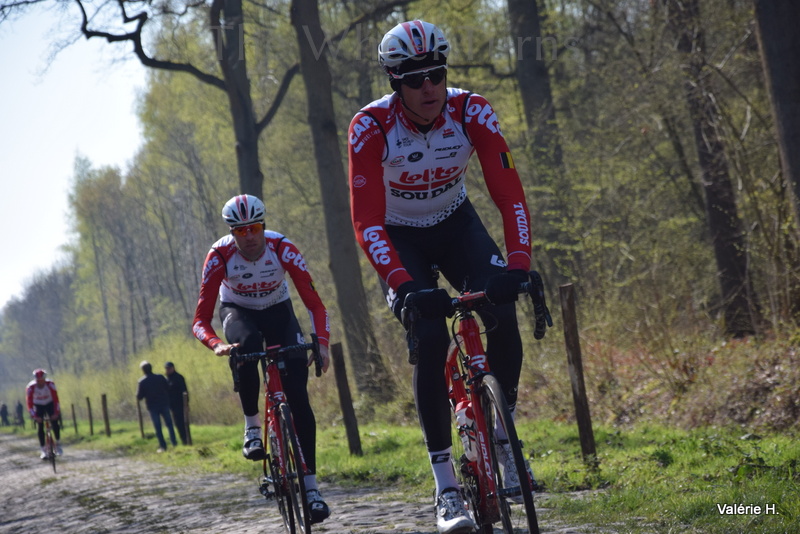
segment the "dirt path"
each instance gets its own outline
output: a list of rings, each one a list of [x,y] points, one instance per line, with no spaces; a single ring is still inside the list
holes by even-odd
[[[198,474],[166,468],[160,465],[92,451],[67,448],[54,474],[50,464],[37,459],[35,439],[0,433],[0,533],[37,533],[46,532],[79,533],[231,533],[283,533],[276,507],[257,493],[256,481],[243,476]],[[313,533],[358,534],[437,534],[431,504],[426,502],[411,503],[402,501],[397,494],[384,490],[346,489],[322,485],[323,493],[332,510],[331,518],[313,528]],[[577,534],[589,531],[544,524],[542,532],[564,534]]]

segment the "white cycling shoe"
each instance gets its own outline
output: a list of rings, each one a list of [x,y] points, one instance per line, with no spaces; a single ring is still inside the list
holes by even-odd
[[[244,439],[243,454],[246,459],[256,461],[266,459],[266,453],[262,439],[262,432],[260,427],[250,427],[245,430]]]
[[[471,513],[467,508],[460,489],[454,488],[449,488],[442,491],[442,493],[438,496],[436,505],[437,525],[438,532],[441,534],[467,534],[476,531],[476,524]]]

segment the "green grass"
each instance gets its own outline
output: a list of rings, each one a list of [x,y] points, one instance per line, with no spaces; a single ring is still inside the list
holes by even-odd
[[[538,480],[548,489],[539,499],[540,506],[548,509],[541,518],[546,526],[551,521],[628,533],[681,532],[710,534],[743,532],[776,533],[800,532],[800,443],[796,435],[776,434],[754,435],[738,429],[709,428],[687,431],[646,423],[625,429],[600,426],[594,427],[599,469],[592,469],[583,462],[575,425],[543,421],[522,421],[518,428]],[[394,487],[409,499],[428,499],[432,490],[432,477],[418,426],[369,424],[359,427],[363,456],[351,456],[343,426],[320,427],[318,431],[318,474],[323,481],[344,486]],[[64,441],[67,447],[85,447],[161,463],[177,468],[258,476],[260,464],[242,460],[240,426],[195,425],[192,429],[194,446],[173,448],[166,454],[157,454],[151,426],[145,424],[146,439],[142,439],[136,422],[112,422],[110,438],[95,427],[95,436],[75,435],[71,427],[66,428]],[[774,506],[776,514],[724,515],[718,510],[718,504]],[[29,428],[25,433],[35,439]]]

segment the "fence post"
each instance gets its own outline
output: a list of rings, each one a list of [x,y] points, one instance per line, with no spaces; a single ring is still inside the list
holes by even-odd
[[[101,398],[102,404],[102,410],[105,427],[105,432],[107,437],[110,437],[111,433],[109,419],[107,404],[107,398],[106,394],[102,394]]]
[[[598,465],[594,438],[588,400],[586,395],[582,363],[582,359],[576,317],[574,295],[574,288],[572,284],[566,284],[559,287],[560,304],[561,304],[568,364],[582,453],[584,462],[594,467]]]
[[[78,434],[78,429],[74,403],[72,403],[71,406],[71,411],[73,422],[75,433]]]
[[[93,419],[91,405],[90,398],[86,396],[86,399],[88,415],[90,430],[90,435],[94,436],[93,435]]]
[[[141,407],[140,400],[137,398],[136,402],[140,432],[142,438],[145,438],[143,426],[143,421]]]
[[[190,428],[190,412],[188,400],[188,392],[184,391],[182,395],[183,399],[184,421],[184,428],[186,440],[186,445],[192,445],[192,442]]]
[[[331,346],[330,354],[333,364],[335,379],[339,396],[340,403],[350,451],[351,455],[363,456],[355,410],[352,404],[352,399],[347,378],[346,367],[341,343],[336,343]]]

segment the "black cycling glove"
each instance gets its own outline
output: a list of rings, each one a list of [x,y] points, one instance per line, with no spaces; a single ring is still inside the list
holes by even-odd
[[[517,301],[520,287],[523,283],[528,282],[528,273],[523,270],[510,270],[510,271],[494,275],[489,278],[485,287],[485,293],[488,300],[493,304],[497,305],[509,303]]]
[[[436,288],[432,289],[425,289],[406,294],[405,303],[405,307],[414,309],[418,312],[420,317],[427,319],[434,319],[453,316],[454,310],[452,304],[452,300],[447,291],[441,288]]]

